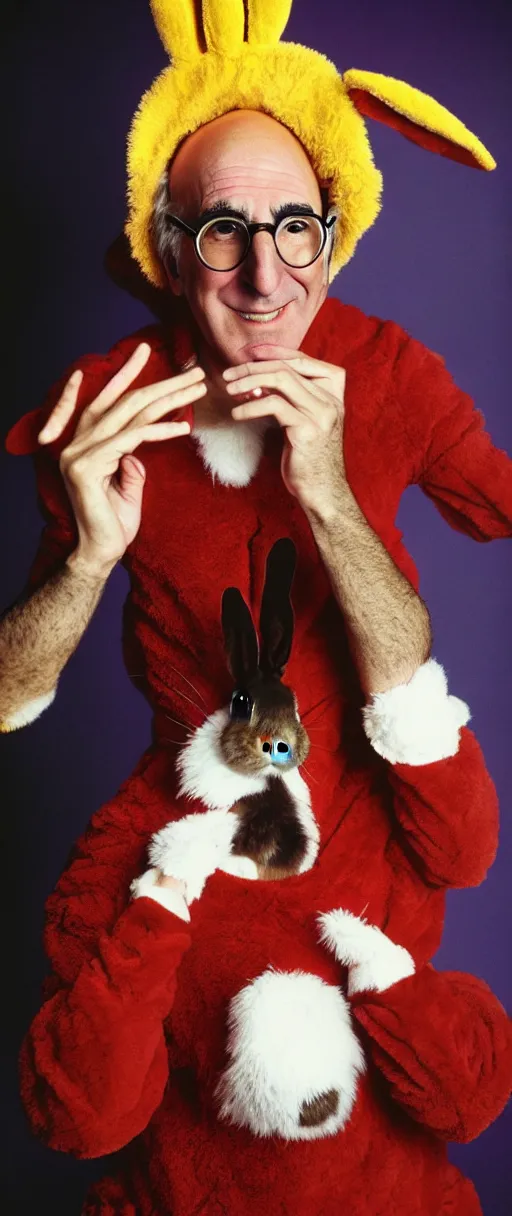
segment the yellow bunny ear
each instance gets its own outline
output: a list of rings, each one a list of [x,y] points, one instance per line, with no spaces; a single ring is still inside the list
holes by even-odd
[[[198,57],[206,49],[202,44],[202,33],[196,15],[196,6],[194,0],[149,0],[154,21],[162,42],[173,61],[189,61]]]
[[[401,81],[382,75],[353,69],[343,74],[343,82],[356,109],[365,117],[373,118],[399,131],[407,138],[425,148],[453,160],[473,167],[489,170],[496,168],[496,162],[481,142],[449,111],[428,95]]]
[[[202,15],[205,38],[208,50],[216,51],[226,55],[239,54],[244,39],[245,21],[245,12],[243,0],[202,0]]]
[[[197,58],[207,51],[213,51],[227,56],[239,54],[244,39],[245,27],[245,13],[244,0],[176,0],[151,0],[151,8],[156,26],[165,47],[174,62],[187,62]],[[268,0],[262,4],[262,0],[257,0],[257,7],[268,7]],[[278,7],[284,1],[278,0]]]
[[[247,32],[247,43],[270,44],[278,42],[287,24],[292,6],[292,0],[247,0],[248,17]]]

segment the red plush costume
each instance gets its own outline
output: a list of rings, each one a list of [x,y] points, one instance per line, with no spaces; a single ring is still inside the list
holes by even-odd
[[[54,971],[22,1050],[22,1096],[33,1127],[49,1146],[84,1157],[106,1154],[131,1141],[127,1174],[94,1187],[83,1212],[147,1216],[254,1216],[265,1210],[276,1216],[475,1216],[481,1210],[472,1185],[447,1160],[445,1140],[471,1140],[499,1114],[511,1089],[512,1039],[505,1011],[484,983],[460,972],[438,974],[429,962],[441,939],[445,888],[478,885],[496,854],[497,800],[477,741],[465,726],[456,753],[428,765],[382,760],[363,731],[359,689],[339,612],[302,508],[287,492],[280,477],[281,430],[270,428],[254,475],[241,487],[212,481],[196,436],[145,447],[147,477],[141,528],[124,561],[132,582],[123,626],[127,671],[142,681],[155,712],[155,742],[116,797],[95,814],[47,905],[46,946]],[[297,693],[300,716],[313,741],[306,776],[320,836],[318,858],[307,872],[278,882],[254,882],[215,870],[186,920],[147,896],[130,900],[130,884],[146,868],[148,840],[163,824],[205,807],[177,797],[175,771],[177,719],[198,727],[197,695],[209,714],[227,703],[231,690],[220,627],[220,594],[228,584],[239,587],[257,617],[268,549],[283,534],[292,537],[299,553],[293,592],[296,636],[285,680]],[[469,398],[457,389],[440,360],[399,328],[329,299],[316,317],[301,349],[347,369],[344,446],[348,481],[366,518],[404,574],[417,586],[417,573],[393,521],[405,486],[418,482],[452,525],[481,541],[512,533],[512,469],[506,455],[494,448]],[[362,917],[409,951],[417,970],[381,992],[358,991],[351,999],[351,1018],[366,1060],[345,1125],[336,1133],[301,1139],[263,1135],[220,1118],[213,1093],[226,1064],[229,1003],[269,968],[316,977],[332,990],[346,987],[347,972],[319,939],[318,915],[339,908]],[[153,383],[182,368],[194,341],[186,327],[172,333],[167,347],[161,329],[152,326],[118,344],[107,356],[82,359],[81,409],[93,399],[143,336],[154,351],[138,383]],[[48,522],[29,585],[38,586],[74,547],[75,533],[54,450],[36,455],[40,492]],[[40,413],[22,420],[10,435],[11,451],[35,451]]]

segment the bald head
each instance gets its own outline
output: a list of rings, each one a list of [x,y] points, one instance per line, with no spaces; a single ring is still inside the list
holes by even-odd
[[[247,203],[252,200],[255,207],[265,203],[273,189],[288,195],[289,201],[298,202],[308,201],[321,212],[321,197],[319,185],[305,150],[293,133],[269,115],[253,110],[240,110],[228,113],[205,125],[186,139],[177,153],[171,166],[169,180],[171,198],[180,210],[198,214],[223,198],[232,199],[236,193]]]

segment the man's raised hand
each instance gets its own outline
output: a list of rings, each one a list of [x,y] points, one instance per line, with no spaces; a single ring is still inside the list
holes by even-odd
[[[60,468],[76,519],[79,541],[73,559],[79,561],[81,568],[97,575],[108,574],[137,534],[140,523],[145,468],[133,452],[143,443],[173,438],[188,433],[190,429],[188,422],[161,421],[172,411],[182,409],[205,394],[204,372],[199,366],[152,385],[128,391],[146,364],[152,350],[147,343],[142,342],[94,400],[83,411],[71,440],[61,453]],[[70,378],[39,436],[41,444],[55,441],[62,433],[74,412],[82,377],[82,372],[75,372]]]

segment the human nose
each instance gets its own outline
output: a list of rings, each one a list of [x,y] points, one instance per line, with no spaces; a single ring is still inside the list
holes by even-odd
[[[269,232],[261,231],[254,234],[249,252],[243,265],[244,277],[246,282],[259,294],[263,296],[271,296],[278,286],[284,270],[284,265],[278,255],[272,234]]]

